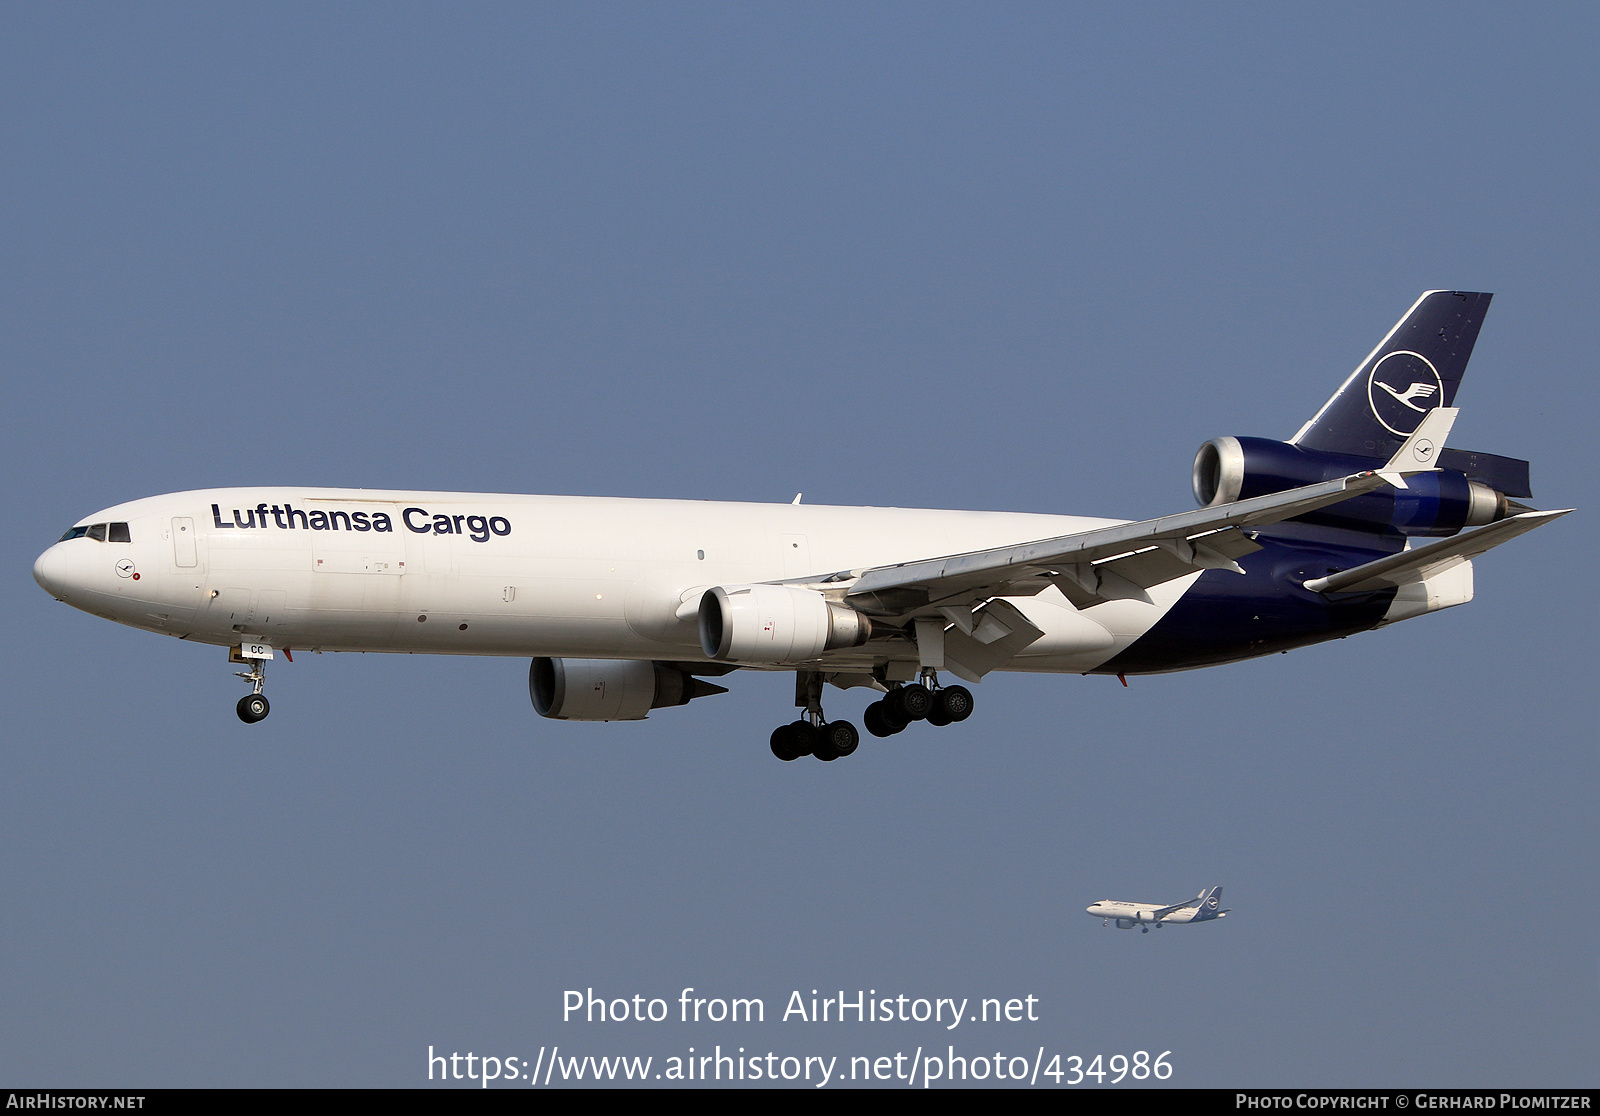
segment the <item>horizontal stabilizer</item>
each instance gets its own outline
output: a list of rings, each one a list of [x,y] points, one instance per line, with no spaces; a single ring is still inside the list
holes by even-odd
[[[1306,581],[1305,588],[1317,593],[1364,592],[1393,587],[1422,580],[1484,553],[1494,547],[1568,513],[1573,509],[1550,511],[1531,511],[1522,513],[1481,528],[1417,548],[1400,552],[1338,573]]]
[[[1447,448],[1441,451],[1437,464],[1441,469],[1455,471],[1513,498],[1528,499],[1532,498],[1528,461],[1475,451]]]

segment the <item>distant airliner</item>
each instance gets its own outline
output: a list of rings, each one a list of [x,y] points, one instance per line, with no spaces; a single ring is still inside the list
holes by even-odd
[[[1161,906],[1106,900],[1099,901],[1086,908],[1087,913],[1102,918],[1104,925],[1115,919],[1117,928],[1128,929],[1138,926],[1146,934],[1152,925],[1158,928],[1167,923],[1185,924],[1224,918],[1231,911],[1220,909],[1221,885],[1200,892],[1195,898],[1169,906]]]
[[[1512,500],[1529,495],[1527,461],[1442,448],[1456,412],[1452,404],[1491,295],[1437,290],[1424,295],[1294,439],[1216,438],[1200,448],[1192,472],[1198,510],[1137,522],[1039,514],[318,488],[220,488],[139,499],[85,517],[37,559],[33,576],[51,596],[106,619],[191,641],[226,647],[251,688],[236,710],[247,724],[266,717],[265,663],[295,650],[529,656],[531,702],[545,718],[627,721],[725,689],[708,681],[740,669],[794,672],[801,718],[772,732],[769,747],[780,758],[836,759],[857,749],[856,727],[823,715],[823,684],[876,691],[863,723],[877,737],[899,732],[915,720],[945,726],[972,713],[972,691],[939,682],[941,672],[975,683],[994,670],[1127,676],[1187,669],[1259,656],[1360,632],[1471,600],[1473,557],[1558,516]]]

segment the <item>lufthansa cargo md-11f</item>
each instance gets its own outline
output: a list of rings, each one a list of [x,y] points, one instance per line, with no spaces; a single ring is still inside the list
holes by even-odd
[[[1139,522],[1038,514],[313,488],[219,488],[133,500],[86,517],[37,559],[33,576],[51,596],[108,620],[227,649],[252,689],[237,705],[246,723],[266,717],[265,663],[295,650],[529,656],[531,701],[542,716],[565,720],[633,720],[725,689],[709,681],[739,669],[794,671],[800,718],[770,736],[777,757],[833,760],[857,749],[855,726],[823,715],[823,684],[876,691],[863,719],[869,732],[886,737],[917,721],[946,726],[972,713],[971,690],[939,682],[942,674],[975,683],[994,670],[1127,676],[1225,663],[1337,638],[1469,601],[1474,557],[1561,514],[1519,504],[1530,495],[1527,461],[1445,447],[1456,394],[1491,295],[1437,290],[1422,297],[1313,418],[1289,442],[1226,436],[1205,443],[1193,463],[1197,510]]]

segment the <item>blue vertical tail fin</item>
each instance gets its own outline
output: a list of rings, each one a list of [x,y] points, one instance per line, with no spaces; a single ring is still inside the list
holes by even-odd
[[[1388,460],[1433,408],[1452,405],[1492,297],[1488,292],[1430,291],[1424,294],[1324,405],[1289,442],[1302,448]]]
[[[1220,908],[1222,889],[1220,885],[1203,891],[1199,897],[1198,912],[1195,921],[1202,921],[1225,916],[1229,912]]]

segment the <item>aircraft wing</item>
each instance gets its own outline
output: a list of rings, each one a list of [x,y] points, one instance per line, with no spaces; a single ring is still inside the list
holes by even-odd
[[[1203,891],[1202,894],[1196,897],[1171,906],[1158,909],[1152,912],[1155,919],[1160,920],[1177,911],[1200,904],[1206,898]]]
[[[1338,573],[1306,581],[1305,587],[1314,592],[1326,593],[1370,591],[1422,580],[1484,553],[1494,547],[1568,513],[1573,509],[1550,511],[1530,511],[1521,513],[1469,532],[1385,557]]]
[[[1244,573],[1234,559],[1261,548],[1240,528],[1277,522],[1347,499],[1390,483],[1376,473],[1366,472],[1268,495],[1149,520],[1126,523],[1043,540],[866,570],[845,593],[849,604],[873,614],[903,616],[932,608],[957,606],[999,596],[1031,596],[1055,584],[1073,605],[1080,608],[1116,599],[1150,600],[1144,589],[1205,569],[1219,568]]]

